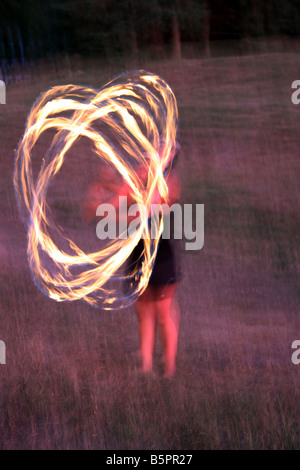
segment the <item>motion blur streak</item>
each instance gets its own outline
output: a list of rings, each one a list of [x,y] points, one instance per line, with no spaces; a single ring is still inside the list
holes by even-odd
[[[127,307],[144,291],[148,284],[156,254],[159,237],[163,230],[163,218],[158,215],[152,222],[157,237],[151,241],[148,214],[141,210],[141,223],[134,236],[124,239],[118,237],[100,251],[85,253],[71,240],[66,238],[59,227],[49,221],[50,209],[46,202],[47,190],[53,178],[60,170],[68,151],[80,136],[85,136],[92,141],[95,154],[115,169],[129,187],[134,202],[147,207],[149,213],[152,200],[168,201],[168,190],[165,179],[171,167],[175,152],[177,136],[178,118],[176,99],[171,89],[161,77],[144,71],[135,71],[117,77],[99,90],[75,85],[57,86],[42,94],[34,105],[28,117],[24,133],[16,153],[14,184],[20,212],[28,232],[28,254],[29,264],[35,281],[45,294],[57,301],[84,300],[92,305],[107,309]],[[118,293],[116,285],[128,279],[128,275],[120,273],[120,269],[143,235],[145,245],[141,271],[133,274],[136,282],[132,282],[126,295]],[[56,133],[48,150],[44,156],[38,176],[34,181],[32,167],[32,151],[38,139],[47,129],[54,129]],[[58,240],[68,242],[70,253],[59,248],[60,242],[54,242],[50,235],[53,230],[59,235]],[[147,183],[141,180],[137,169],[142,167],[147,173]]]

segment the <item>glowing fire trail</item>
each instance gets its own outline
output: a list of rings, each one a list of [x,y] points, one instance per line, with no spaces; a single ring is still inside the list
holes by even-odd
[[[134,236],[124,239],[117,238],[102,250],[87,254],[59,231],[60,239],[68,242],[72,254],[62,251],[49,235],[50,223],[46,198],[49,185],[62,166],[68,151],[80,136],[84,136],[92,141],[96,155],[115,168],[129,188],[134,202],[147,208],[148,214],[155,194],[166,201],[168,196],[165,178],[175,153],[178,118],[176,99],[171,89],[161,77],[144,71],[139,71],[119,76],[99,90],[75,85],[57,86],[42,94],[33,107],[28,117],[24,133],[16,153],[14,183],[19,209],[28,230],[28,257],[31,270],[36,283],[49,297],[58,301],[69,301],[82,299],[91,304],[107,309],[127,307],[147,288],[156,254],[159,237],[163,230],[163,218],[158,216],[155,222],[156,238],[150,241],[150,230],[147,214],[141,209],[141,223]],[[108,281],[121,280],[117,272],[124,263],[143,235],[145,247],[141,272],[133,274],[138,280],[124,298],[117,294],[115,288],[108,286]],[[47,129],[56,129],[56,134],[48,151],[45,156],[37,179],[33,180],[31,155],[37,141]],[[109,128],[120,148],[116,149],[109,138],[95,126],[100,122]],[[141,166],[147,169],[148,175],[146,187],[134,169]],[[72,266],[84,268],[80,273],[72,273]],[[66,112],[72,112],[71,117],[66,117]],[[51,267],[46,259],[45,254],[51,261]],[[129,157],[135,164],[129,163]]]

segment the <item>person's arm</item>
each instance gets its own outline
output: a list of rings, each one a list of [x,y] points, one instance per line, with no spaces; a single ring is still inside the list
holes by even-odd
[[[83,204],[83,219],[88,223],[96,218],[96,209],[102,201],[101,192],[103,196],[103,189],[107,189],[115,194],[107,203],[111,204],[116,208],[117,220],[118,222],[120,215],[119,208],[120,196],[127,196],[127,213],[129,207],[135,202],[130,195],[130,187],[125,183],[121,184],[113,179],[110,181],[106,179],[103,181],[99,181],[93,184],[90,188]],[[179,200],[181,193],[181,183],[178,174],[173,170],[168,176],[166,181],[167,181],[169,192],[168,201],[168,205],[171,206]],[[128,217],[128,213],[126,214],[128,223],[139,215]]]
[[[169,192],[169,204],[170,206],[175,203],[179,201],[181,194],[181,189],[182,187],[180,179],[177,173],[176,173],[174,169],[168,176],[166,181],[167,181]]]
[[[87,224],[96,218],[96,210],[101,202],[108,202],[112,204],[116,207],[119,191],[122,184],[120,186],[120,180],[115,173],[108,169],[103,169],[99,173],[97,178],[89,187],[83,201],[81,210],[82,218]],[[107,201],[107,197],[109,193],[114,194],[110,201]]]
[[[119,218],[122,217],[129,222],[135,218],[135,216],[131,217],[127,217],[128,211],[128,207],[133,204],[133,200],[130,195],[130,187],[126,184],[116,184],[113,180],[110,186],[105,183],[104,184],[97,182],[91,185],[84,200],[82,207],[82,217],[85,222],[89,223],[98,218],[99,216],[96,215],[97,207],[103,202],[103,190],[107,189],[115,194],[109,200],[105,199],[105,204],[109,204],[113,206],[116,210],[116,222],[119,222]],[[127,205],[122,208],[126,210],[126,213],[120,213],[120,197],[125,196],[127,197]]]

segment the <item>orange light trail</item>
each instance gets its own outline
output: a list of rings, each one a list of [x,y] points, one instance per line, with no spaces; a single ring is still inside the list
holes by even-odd
[[[147,287],[156,255],[159,238],[163,230],[163,218],[158,215],[154,221],[156,234],[155,239],[151,240],[148,219],[151,204],[157,194],[166,202],[168,198],[168,190],[165,178],[175,153],[177,134],[178,115],[176,99],[168,84],[159,76],[143,71],[139,71],[121,75],[97,91],[92,88],[74,85],[56,86],[41,95],[32,108],[27,120],[24,133],[16,153],[14,176],[14,186],[21,215],[27,227],[28,241],[27,249],[29,264],[35,281],[45,294],[57,301],[70,301],[82,299],[92,305],[107,309],[125,307],[131,304]],[[134,235],[125,239],[118,237],[103,249],[87,254],[55,227],[62,239],[68,242],[71,252],[67,253],[59,248],[49,235],[50,224],[49,211],[46,201],[47,191],[51,182],[62,166],[68,151],[81,135],[92,141],[95,154],[115,169],[130,188],[131,196],[136,204],[146,207],[147,211],[140,210],[140,225]],[[142,237],[144,241],[144,255],[141,272],[137,273],[138,281],[125,297],[118,295],[116,289],[108,285],[108,281],[121,278],[118,272]],[[47,129],[54,129],[56,133],[44,158],[37,178],[33,180],[32,161],[32,151],[38,139]],[[95,126],[103,122],[119,145],[118,151],[109,138]],[[134,169],[141,166],[148,171],[147,187]],[[85,267],[80,273],[71,272],[75,266]],[[126,274],[121,279],[126,280]]]

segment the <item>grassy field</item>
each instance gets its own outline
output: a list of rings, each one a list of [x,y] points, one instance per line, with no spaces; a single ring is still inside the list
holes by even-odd
[[[6,365],[0,365],[0,449],[157,449],[174,450],[197,449],[300,449],[300,367],[291,362],[291,342],[300,338],[299,299],[299,108],[291,103],[291,82],[300,78],[299,55],[293,52],[272,52],[252,55],[185,59],[180,62],[156,61],[110,65],[87,61],[61,71],[59,76],[41,69],[34,78],[21,84],[8,86],[6,104],[0,106],[0,193],[1,215],[0,238],[0,339],[6,343]],[[73,83],[99,87],[115,75],[131,68],[143,68],[163,76],[175,92],[179,106],[181,151],[178,167],[183,183],[182,203],[202,203],[205,207],[205,247],[197,252],[180,251],[184,276],[177,290],[181,314],[177,374],[173,380],[162,379],[162,351],[157,341],[153,376],[147,377],[139,372],[137,319],[133,308],[109,313],[94,309],[83,303],[56,303],[45,297],[33,283],[26,259],[26,234],[17,210],[12,182],[14,151],[23,132],[27,114],[39,93],[56,84]],[[84,182],[89,170],[87,153],[65,176],[64,186],[57,186],[52,196],[66,225],[76,214],[77,187]]]

